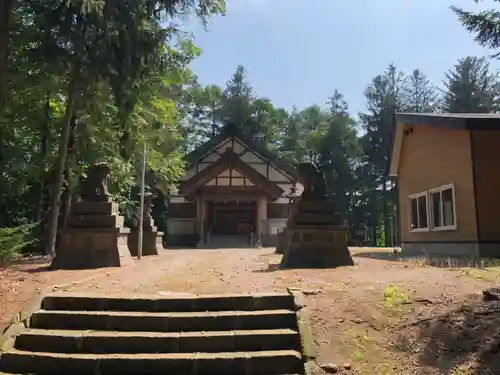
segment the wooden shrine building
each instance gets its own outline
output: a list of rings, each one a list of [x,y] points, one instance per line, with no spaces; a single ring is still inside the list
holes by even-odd
[[[299,181],[299,175],[292,165],[280,159],[271,151],[254,141],[243,136],[235,126],[226,126],[218,135],[185,156],[187,167],[186,173],[181,179],[178,191],[170,197],[167,242],[170,246],[229,246],[274,245],[278,234],[284,228],[289,211],[291,202],[302,193],[303,186]]]

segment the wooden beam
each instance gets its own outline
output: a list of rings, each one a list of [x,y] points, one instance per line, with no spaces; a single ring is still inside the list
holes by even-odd
[[[205,184],[228,168],[234,168],[253,183],[261,188],[272,199],[276,200],[285,192],[278,185],[273,182],[268,180],[252,167],[242,161],[237,154],[228,149],[220,158],[218,161],[212,164],[190,179],[181,183],[181,194],[188,196],[192,195]]]

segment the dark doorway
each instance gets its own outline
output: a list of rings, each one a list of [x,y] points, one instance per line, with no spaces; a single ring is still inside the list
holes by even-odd
[[[256,224],[257,209],[256,202],[252,201],[215,201],[208,204],[208,219],[209,229],[211,233],[216,234],[232,235],[239,234],[247,234],[255,232]]]

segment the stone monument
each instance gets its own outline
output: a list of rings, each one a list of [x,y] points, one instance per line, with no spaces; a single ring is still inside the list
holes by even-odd
[[[287,231],[287,227],[285,227],[282,232],[278,233],[277,239],[277,243],[275,253],[278,254],[284,254],[286,247],[288,239]]]
[[[303,163],[296,166],[304,181],[304,190],[299,201],[288,219],[287,224],[282,236],[283,243],[279,244],[283,251],[283,257],[281,263],[281,268],[327,268],[343,266],[353,266],[354,262],[350,254],[347,244],[347,233],[348,229],[340,213],[337,212],[335,203],[326,197],[326,185],[324,175],[316,165],[311,163]]]
[[[107,186],[107,182],[110,171],[106,164],[102,163],[92,166],[89,170],[86,178],[81,184],[81,199],[73,203],[68,221],[68,227],[60,233],[55,259],[52,263],[52,267],[56,268],[77,269],[105,267],[117,267],[127,265],[133,262],[127,243],[128,229],[124,227],[124,218],[118,214],[118,206],[110,200]]]
[[[285,227],[283,229],[278,235],[277,244],[275,252],[277,254],[284,254],[290,240],[290,233],[288,229],[289,226],[292,221],[293,218],[295,213],[298,206],[297,202],[295,202],[291,207],[289,216],[288,216]]]
[[[142,255],[146,256],[151,255],[158,255],[160,250],[163,250],[163,233],[158,231],[153,219],[151,213],[153,194],[149,192],[144,194],[143,228],[143,242]],[[134,224],[128,236],[128,246],[133,257],[138,255],[138,237],[139,233],[138,229],[139,225],[138,213],[135,221],[134,219]]]

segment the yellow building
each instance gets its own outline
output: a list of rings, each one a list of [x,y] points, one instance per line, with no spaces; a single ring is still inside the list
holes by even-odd
[[[500,151],[500,115],[490,114],[435,114],[397,113],[393,140],[389,175],[397,181],[400,232],[403,251],[407,253],[433,253],[447,255],[461,255],[491,257],[500,257],[500,227],[498,223],[498,214],[500,210]]]

